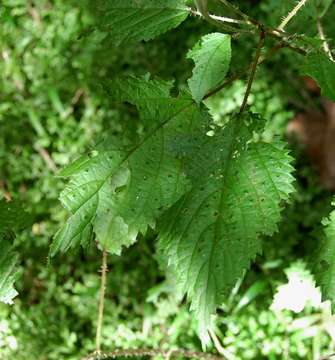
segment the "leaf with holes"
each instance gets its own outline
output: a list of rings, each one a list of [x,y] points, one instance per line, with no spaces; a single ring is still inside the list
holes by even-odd
[[[281,142],[268,143],[261,141],[253,141],[253,133],[262,122],[260,118],[251,114],[234,116],[223,129],[218,129],[213,137],[201,136],[194,138],[194,148],[188,149],[189,157],[187,164],[187,173],[193,180],[192,189],[177,202],[165,215],[159,226],[159,237],[160,249],[167,258],[178,279],[179,286],[188,296],[191,301],[191,309],[195,311],[199,322],[199,330],[203,343],[210,341],[206,331],[211,327],[211,315],[229,293],[236,282],[242,275],[261,248],[260,235],[270,235],[276,231],[280,218],[281,204],[289,198],[289,194],[293,191],[291,158]],[[193,157],[196,149],[197,156]]]
[[[171,149],[176,138],[183,145],[183,139],[188,139],[190,131],[202,123],[202,114],[188,95],[182,94],[176,98],[170,97],[171,83],[143,78],[131,78],[129,79],[117,79],[105,84],[106,91],[114,101],[126,101],[137,106],[142,120],[145,126],[145,132],[142,138],[130,149],[109,150],[105,148],[90,160],[86,157],[78,160],[71,166],[64,170],[63,174],[71,177],[71,181],[61,195],[60,199],[71,215],[67,223],[57,234],[51,249],[51,257],[57,253],[87,242],[94,232],[103,248],[110,252],[119,254],[123,246],[128,246],[134,242],[138,233],[145,233],[148,226],[155,227],[156,219],[182,196],[190,187],[184,171],[183,160],[178,158]]]

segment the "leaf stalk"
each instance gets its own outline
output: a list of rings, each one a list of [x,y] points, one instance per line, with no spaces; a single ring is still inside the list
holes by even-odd
[[[101,277],[101,282],[99,298],[98,319],[97,325],[96,336],[96,353],[99,354],[101,353],[102,329],[103,325],[104,307],[105,299],[106,286],[107,272],[108,271],[107,264],[107,251],[103,250],[102,256]]]

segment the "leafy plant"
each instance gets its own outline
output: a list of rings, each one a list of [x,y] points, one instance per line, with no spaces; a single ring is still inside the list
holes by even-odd
[[[119,254],[122,247],[132,244],[139,233],[145,234],[149,226],[157,230],[160,248],[177,276],[182,291],[187,293],[199,321],[199,332],[204,343],[210,341],[207,332],[211,327],[211,316],[261,248],[260,235],[272,235],[280,218],[280,208],[283,200],[287,201],[293,189],[291,160],[282,142],[267,143],[261,140],[264,120],[245,109],[266,35],[274,35],[289,45],[288,35],[280,33],[295,14],[290,13],[277,32],[260,26],[260,40],[241,109],[221,128],[216,128],[209,133],[211,121],[201,101],[222,83],[227,72],[231,55],[229,36],[217,33],[205,36],[189,55],[195,62],[193,75],[188,84],[196,105],[184,90],[176,97],[170,97],[172,83],[144,78],[117,79],[105,84],[105,89],[113,101],[126,101],[137,107],[145,130],[139,142],[127,149],[111,141],[102,149],[98,149],[93,157],[83,156],[60,174],[72,179],[60,198],[72,216],[56,236],[51,252],[52,256],[73,246],[86,244],[94,231],[102,250]],[[124,2],[106,2],[104,10],[103,30],[119,43],[129,40],[147,40],[177,25],[193,10],[186,8],[183,1],[155,2],[128,1]],[[217,20],[207,12],[207,1],[197,1],[197,6],[201,16],[225,27],[225,19]],[[224,2],[244,19],[236,23],[259,32],[250,19],[237,9]],[[141,31],[134,30],[134,22],[142,24]],[[229,27],[237,34],[242,28]],[[308,74],[313,76],[314,72],[307,69]],[[313,56],[326,57],[322,53]],[[116,27],[117,22],[125,28]],[[322,88],[324,81],[319,79]]]
[[[176,288],[181,297],[186,295],[196,316],[200,338],[204,348],[215,340],[215,324],[213,316],[246,272],[257,255],[262,253],[264,241],[269,241],[278,230],[282,211],[294,191],[293,160],[283,139],[265,136],[272,119],[265,119],[265,114],[257,114],[251,109],[253,87],[260,65],[273,60],[280,67],[280,54],[283,48],[291,51],[294,64],[302,74],[311,76],[317,81],[324,96],[335,101],[333,80],[335,73],[332,52],[324,34],[321,21],[332,8],[331,1],[285,1],[288,12],[277,26],[264,24],[229,1],[222,0],[215,6],[205,0],[192,2],[181,0],[110,0],[93,3],[99,22],[81,35],[88,43],[91,39],[126,49],[128,43],[149,41],[182,24],[187,18],[196,17],[207,22],[216,30],[201,36],[185,57],[194,63],[193,71],[185,84],[164,80],[155,75],[141,74],[103,79],[102,84],[105,101],[123,109],[131,109],[139,119],[139,127],[129,136],[123,136],[121,131],[106,136],[88,154],[83,155],[59,172],[59,176],[69,180],[59,199],[70,216],[55,235],[50,251],[50,258],[80,246],[87,248],[94,239],[103,256],[99,312],[97,324],[96,351],[100,351],[107,267],[107,254],[121,255],[123,249],[152,233],[157,240],[157,248],[166,272],[176,280]],[[333,212],[326,224],[325,242],[316,260],[315,273],[325,298],[334,300],[333,277]],[[247,75],[248,79],[240,103],[217,122],[211,117],[211,99],[230,85],[242,80]],[[17,259],[7,241],[0,245],[5,249],[0,261],[0,275],[10,273],[0,287],[0,298],[9,303],[15,295],[13,268]],[[240,57],[238,44],[242,36],[252,36],[256,44],[247,67],[238,68],[235,61]],[[50,90],[51,101],[59,113],[66,117],[66,111],[61,108],[58,93]],[[37,132],[45,132],[31,109],[28,118]],[[304,32],[303,25],[307,18],[314,20],[316,33]],[[47,157],[41,143],[37,148]],[[296,23],[299,33],[290,30]],[[55,172],[58,168],[48,162]]]

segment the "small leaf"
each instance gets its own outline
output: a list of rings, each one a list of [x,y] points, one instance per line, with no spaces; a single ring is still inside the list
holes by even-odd
[[[12,247],[8,241],[4,238],[3,234],[0,234],[0,288],[0,302],[3,302],[7,304],[13,304],[13,298],[18,294],[14,287],[14,282],[17,280],[19,273],[16,267],[18,259],[18,254],[13,251]]]
[[[301,68],[302,73],[311,77],[317,82],[321,89],[322,95],[334,101],[335,101],[335,63],[331,61],[325,53],[321,52],[316,52],[308,55],[304,63]]]
[[[199,43],[188,53],[188,58],[193,59],[195,64],[192,77],[188,81],[189,86],[193,97],[198,104],[210,90],[222,83],[228,71],[231,59],[231,39],[229,35],[218,33],[213,33],[203,37]]]
[[[184,0],[100,0],[98,4],[98,14],[99,26],[102,30],[107,32],[116,45],[133,41],[150,40],[167,31],[178,26],[188,16],[189,12]]]
[[[22,229],[30,224],[31,219],[29,214],[25,212],[20,202],[16,201],[7,202],[3,200],[0,200],[0,301],[9,304],[13,303],[13,298],[17,295],[17,291],[14,288],[14,284],[19,274],[16,268],[18,258],[18,254],[13,251],[12,246],[9,240],[16,234],[14,232]]]

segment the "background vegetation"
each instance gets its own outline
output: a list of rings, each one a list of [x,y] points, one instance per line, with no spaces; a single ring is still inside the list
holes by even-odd
[[[94,247],[60,256],[48,264],[47,257],[52,237],[67,216],[57,200],[64,183],[56,175],[59,169],[100,141],[104,134],[134,136],[142,131],[134,107],[113,104],[101,93],[101,81],[116,74],[154,74],[166,79],[176,78],[181,85],[191,75],[192,63],[184,58],[188,48],[192,47],[201,35],[211,31],[211,27],[195,18],[184,23],[177,29],[151,42],[117,48],[100,33],[89,31],[96,21],[93,2],[62,0],[3,0],[0,9],[1,22],[0,33],[0,197],[21,199],[32,216],[31,226],[16,236],[15,245],[21,255],[21,276],[17,284],[19,295],[12,306],[0,305],[0,359],[35,360],[78,359],[93,350],[97,315],[100,255]],[[297,190],[285,211],[278,235],[264,241],[265,251],[220,309],[216,330],[222,346],[236,359],[314,359],[334,351],[335,321],[330,315],[329,304],[321,304],[320,296],[302,258],[318,243],[320,220],[329,213],[332,194],[321,186],[318,176],[300,145],[292,141],[289,146],[296,159]],[[139,347],[201,349],[195,323],[185,301],[174,292],[173,279],[166,279],[161,269],[161,261],[156,254],[151,234],[124,252],[124,257],[110,256],[103,338],[104,349]],[[285,50],[259,71],[251,100],[253,108],[271,120],[266,136],[284,135],[289,121],[300,111],[304,102],[304,85],[297,72],[297,65]],[[220,121],[240,104],[245,88],[244,81],[238,81],[208,102],[215,120]],[[285,11],[277,0],[258,1],[241,1],[241,5],[249,13],[271,25],[276,25]],[[252,38],[241,38],[233,44],[239,57],[233,64],[233,70],[244,69],[252,55],[254,44]],[[325,25],[329,38],[335,36],[335,26],[330,15]],[[298,284],[306,299],[294,292],[294,284]],[[315,29],[310,28],[311,36],[315,35]]]

